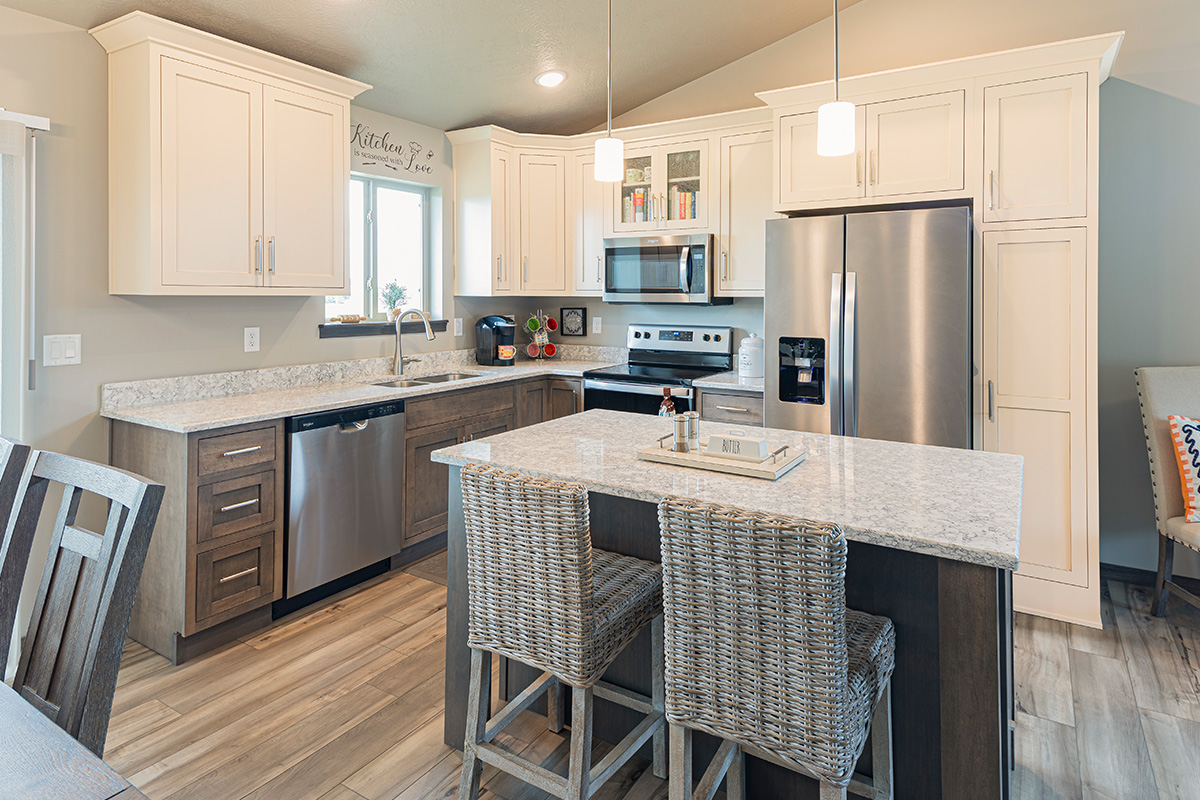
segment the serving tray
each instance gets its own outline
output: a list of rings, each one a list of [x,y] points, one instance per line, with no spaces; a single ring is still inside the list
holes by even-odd
[[[788,447],[760,462],[737,460],[726,457],[709,455],[704,449],[682,453],[674,451],[659,444],[638,451],[637,456],[640,460],[769,480],[776,480],[806,459],[807,452],[805,448]]]

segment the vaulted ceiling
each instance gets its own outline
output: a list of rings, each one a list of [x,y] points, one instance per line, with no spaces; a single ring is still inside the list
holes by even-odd
[[[375,88],[356,99],[356,104],[442,129],[494,123],[525,132],[579,133],[603,123],[605,111],[606,0],[134,0],[0,0],[5,5],[87,29],[133,10],[141,10],[372,84]],[[622,113],[831,15],[833,2],[826,0],[613,0],[614,114]],[[569,79],[555,90],[535,86],[534,75],[551,68],[565,70]],[[841,0],[842,8],[860,0]]]

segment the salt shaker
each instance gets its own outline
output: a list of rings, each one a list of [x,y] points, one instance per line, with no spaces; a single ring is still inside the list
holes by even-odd
[[[684,414],[688,422],[688,443],[690,451],[699,451],[699,426],[700,416],[698,412],[694,411],[689,411]]]
[[[686,414],[682,413],[678,413],[673,416],[674,426],[674,433],[672,445],[672,451],[679,453],[687,453],[689,450],[689,423]]]

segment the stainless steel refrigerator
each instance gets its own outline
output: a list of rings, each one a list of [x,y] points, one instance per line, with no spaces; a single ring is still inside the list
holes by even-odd
[[[765,416],[766,426],[878,439],[971,448],[972,326],[971,218],[967,208],[939,208],[783,219],[767,221],[767,276],[765,300]]]

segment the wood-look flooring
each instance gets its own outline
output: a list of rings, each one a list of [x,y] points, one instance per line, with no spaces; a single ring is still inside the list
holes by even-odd
[[[135,642],[127,646],[120,671],[105,759],[153,800],[430,800],[456,797],[461,759],[441,742],[446,588],[411,573],[393,573],[177,668]],[[1200,799],[1200,614],[1175,601],[1167,619],[1150,619],[1146,590],[1111,581],[1104,596],[1105,630],[1096,631],[1025,616],[1017,617],[1015,642],[1018,718],[1015,799],[1111,798],[1115,800]],[[546,731],[544,718],[526,713],[499,738],[502,744],[557,770],[566,769],[566,739]],[[597,797],[607,800],[663,800],[667,788],[636,758],[607,783]],[[483,797],[493,800],[541,800],[546,794],[486,767]],[[599,743],[597,758],[609,748]]]

